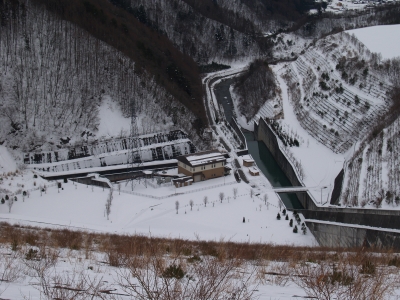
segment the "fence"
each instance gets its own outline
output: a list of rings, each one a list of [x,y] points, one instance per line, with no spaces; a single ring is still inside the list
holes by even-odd
[[[229,123],[231,125],[235,132],[237,136],[238,136],[242,143],[244,148],[242,149],[247,149],[247,142],[245,137],[239,126],[234,118],[232,118]]]
[[[230,185],[237,184],[237,182],[229,182],[231,183],[222,184],[211,186],[205,188],[201,188],[184,192],[171,194],[169,195],[161,196],[159,197],[151,195],[139,193],[133,191],[129,191],[121,190],[121,192],[128,194],[144,197],[155,199],[159,200],[168,198],[180,195],[189,194],[201,191],[217,188],[218,187]]]
[[[21,188],[15,191],[10,193],[9,196],[14,196],[22,194],[24,191],[28,194],[27,195],[31,192],[39,190],[45,186],[38,185],[40,186],[34,187],[36,188],[27,189],[23,189]],[[50,187],[57,186],[57,182],[54,183],[46,184],[45,183],[46,189]]]

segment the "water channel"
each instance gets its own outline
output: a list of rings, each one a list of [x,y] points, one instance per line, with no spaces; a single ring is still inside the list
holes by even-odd
[[[250,153],[261,171],[269,181],[273,187],[285,187],[292,186],[285,174],[280,168],[270,152],[263,142],[256,141],[252,132],[244,132],[247,143],[249,153]],[[215,85],[214,92],[216,96],[218,103],[222,104],[227,121],[230,121],[233,115],[233,105],[229,89],[234,80],[232,78],[223,80],[219,84]],[[292,209],[301,209],[302,206],[295,193],[278,193],[281,199],[287,208]]]

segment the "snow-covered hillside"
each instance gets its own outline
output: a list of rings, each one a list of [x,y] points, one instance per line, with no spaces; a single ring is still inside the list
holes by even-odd
[[[385,117],[392,104],[392,88],[397,83],[399,64],[396,59],[382,61],[377,53],[373,53],[352,35],[340,33],[322,39],[311,45],[293,62],[281,63],[273,67],[282,93],[283,113],[281,119],[269,122],[280,137],[284,151],[306,186],[313,187],[310,192],[318,202],[328,203],[334,180],[342,168],[346,167],[346,179],[348,183],[342,197],[347,204],[357,205],[358,200],[351,200],[361,197],[362,190],[366,188],[369,192],[364,193],[386,193],[386,186],[390,186],[388,203],[394,203],[397,196],[397,178],[394,174],[394,169],[397,164],[397,158],[384,150],[385,142],[372,142],[387,155],[377,161],[376,171],[369,167],[370,177],[359,181],[360,173],[363,178],[367,172],[355,167],[355,157],[349,169],[347,162],[354,154],[357,142],[361,142]],[[391,150],[395,153],[396,143],[392,134],[388,138]],[[282,43],[285,47],[294,42],[286,38]],[[364,195],[364,199],[374,200],[375,195]],[[375,151],[371,144],[370,153]],[[302,43],[301,39],[297,39],[297,43]],[[392,133],[396,130],[388,129]]]
[[[318,41],[315,46],[311,47],[294,62],[285,65],[284,77],[288,85],[290,100],[301,124],[316,139],[337,153],[342,153],[348,150],[357,139],[364,136],[371,129],[373,125],[388,109],[390,101],[388,95],[391,85],[388,79],[383,78],[371,66],[375,63],[366,59],[365,50],[361,45],[352,42],[350,36],[343,34],[337,34]]]
[[[139,134],[171,129],[175,124],[184,129],[190,134],[196,136],[192,129],[193,114],[169,94],[144,70],[137,75],[134,62],[120,52],[91,36],[85,31],[70,23],[63,21],[42,7],[37,7],[27,2],[24,6],[19,6],[16,10],[6,3],[2,8],[3,20],[2,32],[0,36],[0,124],[0,142],[6,141],[6,145],[23,151],[48,150],[58,149],[60,138],[68,139],[69,143],[95,141],[99,138],[112,134],[120,133],[122,118],[129,116],[131,100],[135,98],[139,124]],[[111,116],[119,119],[113,121],[113,130],[103,128],[110,125]],[[16,17],[11,21],[11,14]],[[112,111],[112,116],[106,113]]]

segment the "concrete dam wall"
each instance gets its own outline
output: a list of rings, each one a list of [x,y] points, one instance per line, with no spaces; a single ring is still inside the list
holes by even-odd
[[[305,216],[307,225],[321,246],[336,247],[358,247],[362,246],[369,247],[383,247],[387,248],[400,249],[400,211],[372,209],[339,208],[327,207],[317,207],[308,193],[302,192],[296,194],[304,209],[301,213]],[[278,138],[269,126],[264,120],[260,119],[259,124],[255,124],[254,129],[254,133],[257,140],[263,142],[272,154],[279,166],[286,175],[293,186],[303,186],[302,182],[299,179],[293,167],[281,150],[279,146]],[[331,201],[335,202],[340,194],[341,184],[343,174],[339,174],[335,181],[336,192]]]
[[[254,132],[255,136],[258,141],[262,141],[267,147],[272,154],[277,163],[282,170],[285,174],[293,186],[303,186],[303,183],[299,179],[292,165],[285,156],[280,149],[278,139],[271,129],[263,119],[260,119],[259,124],[255,123],[254,128]],[[301,203],[304,209],[315,209],[317,208],[314,202],[310,196],[307,192],[297,192],[296,195]]]

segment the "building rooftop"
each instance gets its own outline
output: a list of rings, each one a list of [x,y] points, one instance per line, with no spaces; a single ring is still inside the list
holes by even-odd
[[[226,161],[226,159],[222,153],[217,150],[211,150],[209,151],[201,152],[177,157],[177,160],[186,164],[193,167],[198,166],[205,165],[218,162]]]

